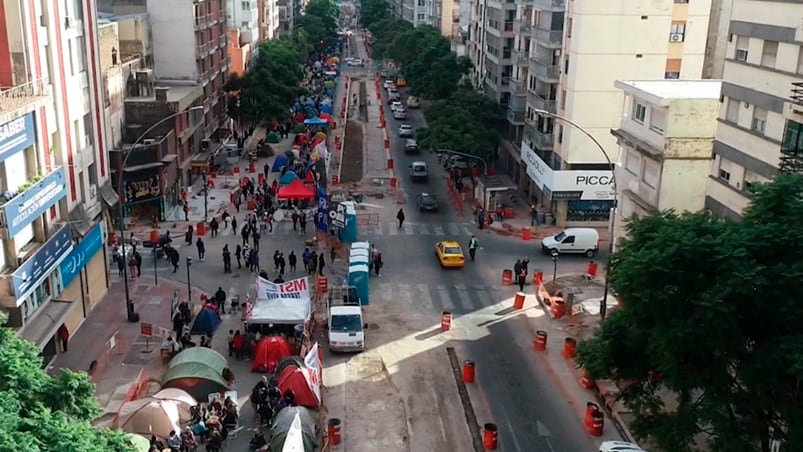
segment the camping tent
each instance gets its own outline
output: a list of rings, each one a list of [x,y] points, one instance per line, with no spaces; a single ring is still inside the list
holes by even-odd
[[[279,185],[281,186],[285,186],[290,184],[297,179],[298,179],[298,175],[293,171],[286,171],[279,179]]]
[[[280,200],[312,200],[315,196],[315,189],[305,186],[301,180],[296,179],[287,185],[280,187],[278,191],[277,198]]]
[[[214,333],[221,321],[220,315],[213,309],[204,307],[197,315],[191,329],[191,334],[199,334]]]
[[[153,435],[166,439],[171,431],[179,431],[180,420],[178,405],[172,401],[154,399],[149,397],[128,402],[121,406],[116,422],[116,427],[125,432],[146,435]]]
[[[170,362],[167,370],[162,378],[162,387],[182,389],[197,400],[206,400],[208,395],[228,388],[227,376],[231,375],[231,371],[225,358],[214,350],[204,347],[194,347],[185,350],[174,357]]]
[[[300,421],[300,426],[303,442],[304,452],[312,452],[316,450],[318,444],[316,435],[317,413],[304,407],[287,407],[278,412],[272,422],[269,436],[270,450],[278,451],[282,451],[286,440],[293,429],[293,424],[297,414]]]
[[[292,391],[294,395],[296,404],[308,408],[317,409],[319,404],[318,399],[309,386],[307,372],[309,370],[303,367],[291,366],[287,366],[277,378],[277,386],[283,395],[288,391]]]
[[[127,439],[131,442],[134,447],[133,451],[138,452],[149,452],[151,448],[149,436],[147,439],[144,435],[130,433],[126,433],[125,435]]]
[[[327,121],[316,116],[305,120],[304,123],[306,125],[312,125],[316,126],[327,125],[328,123]]]
[[[281,172],[283,167],[288,167],[290,162],[288,156],[284,154],[278,154],[275,159],[271,171],[275,173]]]
[[[185,391],[177,388],[164,388],[151,396],[153,399],[173,401],[177,406],[179,410],[179,414],[180,422],[183,423],[189,422],[192,418],[191,408],[198,405],[198,401]]]
[[[271,336],[263,339],[256,345],[253,362],[251,369],[252,372],[258,372],[271,373],[275,370],[276,366],[280,360],[292,354],[290,345],[285,338],[278,336]]]
[[[276,367],[274,374],[279,375],[288,367],[293,366],[298,367],[302,367],[304,364],[304,359],[297,355],[293,355],[284,358],[279,361]]]

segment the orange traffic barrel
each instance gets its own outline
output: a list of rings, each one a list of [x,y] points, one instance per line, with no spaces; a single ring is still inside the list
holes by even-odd
[[[340,444],[342,440],[342,424],[341,419],[333,418],[329,420],[327,426],[327,433],[329,441],[331,445],[335,446]]]
[[[514,303],[514,309],[519,310],[523,308],[525,300],[525,294],[522,292],[518,292],[515,294]]]
[[[580,381],[581,386],[585,389],[589,390],[594,389],[595,385],[595,381],[591,378],[590,373],[586,370],[584,370],[581,378]]]
[[[395,188],[397,185],[397,179],[395,177],[391,177],[393,178],[390,178],[390,187]]]
[[[586,274],[588,278],[593,279],[597,276],[598,270],[598,264],[591,260],[587,266],[587,269]]]
[[[602,436],[604,428],[604,413],[600,411],[595,411],[597,412],[592,413],[592,418],[591,425],[588,431],[591,436],[598,437]]]
[[[498,428],[496,424],[490,423],[485,423],[483,430],[483,445],[486,450],[496,450],[498,445]]]
[[[475,362],[467,360],[464,363],[462,374],[462,378],[464,383],[471,384],[469,383],[474,383],[475,379]]]
[[[394,167],[394,163],[393,159],[387,159],[387,169],[392,170]]]
[[[152,230],[150,233],[150,239],[149,241],[155,246],[159,243],[160,239],[160,234],[158,230]]]
[[[545,351],[547,343],[548,335],[546,331],[541,330],[537,330],[533,343],[535,351]]]
[[[442,313],[441,320],[441,330],[445,332],[445,331],[449,331],[451,328],[452,315],[451,312],[447,311],[443,311]]]
[[[532,236],[532,231],[530,227],[523,227],[521,233],[522,231],[522,238],[525,242],[526,241],[530,240]]]
[[[328,278],[327,278],[323,276],[319,276],[317,279],[317,285],[319,293],[326,293],[328,290]]]
[[[543,282],[543,272],[541,271],[537,271],[533,273],[533,285],[538,286],[539,286],[544,283]]]
[[[576,339],[570,337],[564,338],[564,343],[562,352],[562,356],[567,359],[571,359],[575,357],[576,353],[576,349],[577,343]]]
[[[205,234],[205,230],[206,226],[205,222],[198,222],[196,226],[196,234],[200,236],[206,235]]]
[[[332,178],[332,183],[335,187],[336,186],[339,184],[339,179],[337,175],[333,175]]]
[[[563,317],[566,312],[565,301],[561,298],[557,297],[551,299],[551,310],[554,318],[558,319]]]
[[[510,269],[504,269],[502,273],[502,283],[503,285],[507,285],[512,284],[513,278],[513,271]]]
[[[384,142],[384,149],[389,149],[390,147],[390,141],[389,139],[385,139]]]
[[[584,424],[588,432],[593,424],[593,414],[600,412],[600,407],[597,403],[591,402],[587,402],[584,418]]]

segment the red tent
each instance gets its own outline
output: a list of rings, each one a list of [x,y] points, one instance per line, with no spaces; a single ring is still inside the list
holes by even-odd
[[[284,395],[288,390],[293,392],[295,399],[295,403],[300,406],[313,409],[317,409],[319,405],[319,401],[308,384],[307,378],[304,374],[304,372],[294,365],[289,365],[282,371],[277,380],[277,386]]]
[[[315,189],[305,186],[303,182],[297,178],[289,184],[279,188],[277,195],[278,200],[312,200],[315,196]]]
[[[256,345],[251,372],[273,373],[277,364],[281,359],[291,355],[291,348],[288,342],[282,337],[271,336],[263,339]]]

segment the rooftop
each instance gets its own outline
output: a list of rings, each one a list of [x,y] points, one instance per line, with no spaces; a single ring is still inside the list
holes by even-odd
[[[202,87],[199,85],[175,85],[155,82],[154,85],[154,93],[157,88],[169,88],[167,95],[167,102],[173,102],[180,103],[187,100],[187,98],[194,94],[198,94],[190,100],[192,101],[196,98],[201,96],[202,92]],[[155,94],[148,96],[127,97],[124,102],[138,103],[139,102],[156,102]]]
[[[670,100],[677,99],[718,99],[721,94],[721,80],[660,80],[638,81],[616,80],[615,87],[620,89],[637,97],[643,98],[657,105],[667,106]]]

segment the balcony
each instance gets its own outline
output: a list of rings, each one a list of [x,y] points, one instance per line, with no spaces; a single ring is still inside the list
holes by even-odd
[[[48,102],[50,96],[49,91],[49,79],[45,77],[30,82],[11,87],[0,87],[0,123],[5,123],[13,119],[14,115],[18,116],[32,111]]]
[[[560,76],[560,67],[540,59],[531,57],[530,59],[534,64],[531,65],[530,72],[539,79],[547,82],[558,83]]]
[[[223,48],[225,49],[226,48],[228,43],[227,36],[224,34],[223,34],[219,37],[218,42],[218,46]]]
[[[503,25],[503,32],[511,33],[514,32],[514,21],[505,21]]]
[[[518,49],[514,49],[512,57],[514,64],[521,66],[528,66],[528,51]]]
[[[218,18],[214,17],[211,13],[206,15],[206,20],[207,26],[211,26],[217,23],[217,19]]]
[[[534,122],[525,119],[525,126],[524,133],[525,139],[531,140],[536,148],[540,150],[549,150],[553,148],[554,140],[554,133],[541,131]]]
[[[518,34],[525,35],[529,35],[532,30],[532,26],[529,22],[529,18],[525,20],[518,20],[514,21],[515,29]]]
[[[200,43],[196,45],[196,58],[199,59],[205,58],[208,54],[209,49],[209,45],[206,43]]]
[[[518,109],[510,104],[507,109],[507,119],[510,123],[519,125],[524,124],[525,115],[525,111],[522,109]]]
[[[534,0],[534,4],[542,9],[552,11],[561,11],[565,9],[566,0]]]
[[[195,30],[202,30],[208,27],[208,16],[204,15],[201,16],[196,16],[195,21]]]
[[[542,44],[556,46],[562,45],[563,39],[563,30],[552,30],[543,28],[536,26],[535,29],[534,39],[538,42]]]
[[[790,98],[791,102],[791,110],[798,114],[803,114],[803,82],[793,82],[791,92]]]
[[[544,110],[553,113],[557,113],[556,106],[556,100],[552,99],[553,100],[548,99],[543,95],[536,92],[529,96],[528,101],[531,105],[533,109]]]

